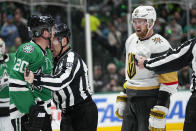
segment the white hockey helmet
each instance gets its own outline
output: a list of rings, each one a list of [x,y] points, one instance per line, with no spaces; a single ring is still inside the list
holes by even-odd
[[[0,37],[0,60],[2,60],[5,53],[5,43]]]
[[[151,26],[153,26],[156,20],[156,12],[154,8],[155,7],[149,6],[140,6],[136,8],[135,8],[132,14],[132,22],[134,18],[139,18],[148,20],[147,21],[148,24],[152,19],[153,21],[153,25]]]

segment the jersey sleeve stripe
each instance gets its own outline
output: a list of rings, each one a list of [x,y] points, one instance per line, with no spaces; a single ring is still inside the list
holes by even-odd
[[[178,81],[174,82],[168,83],[163,83],[161,84],[167,85],[171,85],[178,84]]]
[[[26,85],[28,83],[26,82],[21,80],[15,79],[10,78],[9,81],[11,83],[13,83],[21,85]]]

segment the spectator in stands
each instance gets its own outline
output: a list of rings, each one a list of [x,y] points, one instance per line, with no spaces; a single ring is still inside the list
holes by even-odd
[[[118,91],[122,91],[123,88],[119,86],[117,80],[113,78],[111,79],[110,80],[108,84],[107,84],[103,91],[113,91],[111,92]]]
[[[95,65],[94,68],[94,72],[93,70],[94,74],[94,83],[93,81],[94,86],[94,90],[95,92],[99,92],[103,91],[104,85],[105,87],[104,76],[101,65]]]
[[[196,17],[192,17],[190,21],[190,25],[189,26],[187,25],[185,26],[184,31],[184,37],[187,37],[187,31],[189,31],[191,38],[194,38],[196,35]]]
[[[2,23],[2,13],[0,11],[0,29],[1,31]]]
[[[126,18],[127,16],[122,13],[122,16],[116,17],[114,21],[114,24],[118,31],[123,32],[121,33],[127,32],[127,19]],[[127,36],[126,35],[126,37],[127,37]]]
[[[185,17],[180,15],[180,14],[177,10],[174,14],[174,17],[176,21],[180,26],[181,24],[182,29],[185,25],[186,23]]]
[[[159,34],[163,35],[164,29],[164,28],[161,22],[162,19],[158,18],[157,19],[155,22],[154,28],[154,32]]]
[[[122,68],[126,67],[125,66],[125,54],[122,54],[126,52],[123,52],[119,59],[115,58],[113,60],[117,68],[118,73]]]
[[[16,8],[14,19],[15,24],[17,27],[19,35],[22,41],[22,43],[24,43],[30,40],[29,37],[28,33],[28,29],[25,23],[23,22],[25,22],[22,16],[21,10],[18,8],[17,10]]]
[[[183,37],[183,31],[181,25],[180,25],[176,22],[175,18],[171,16],[169,20],[169,24],[165,27],[165,36],[173,48],[177,47],[178,45],[179,43],[180,45],[181,40]]]
[[[124,67],[120,69],[119,74],[119,81],[118,79],[119,83],[117,84],[122,85],[125,83],[125,68]]]
[[[4,24],[1,30],[0,34],[3,38],[5,41],[6,45],[8,48],[14,45],[15,43],[14,39],[20,35],[18,35],[18,31],[17,27],[13,24],[13,17],[10,13],[7,17],[7,20]]]
[[[26,20],[23,16],[22,10],[19,8],[18,7],[15,11],[15,15],[18,14],[20,15],[20,21],[26,25],[27,25],[27,18]]]
[[[111,82],[112,79],[116,80],[117,83],[120,83],[118,82],[119,78],[119,74],[117,73],[117,69],[115,64],[113,63],[109,63],[107,66],[107,70],[105,76],[104,75],[104,80],[107,82]]]
[[[22,42],[20,37],[16,37],[15,40],[15,45],[12,46],[9,50],[10,53],[15,53],[18,48],[22,43]]]
[[[166,24],[167,16],[168,18],[168,13],[166,9],[165,8],[161,10],[160,18],[164,21],[162,22]]]
[[[90,13],[90,26],[91,32],[97,32],[99,29],[101,23],[99,19],[94,15],[94,11],[92,10],[88,13]],[[85,26],[85,18],[82,18],[81,25],[82,28],[86,27]]]
[[[190,10],[190,16],[191,18],[196,17],[196,6],[194,7],[192,7],[194,8]]]
[[[190,67],[188,66],[186,66],[182,68],[178,73],[178,79],[179,85],[179,89],[189,89],[191,83],[192,71]]]
[[[118,48],[119,50],[121,46],[121,41],[122,43],[121,38],[121,32],[117,30],[113,24],[109,23],[108,25],[109,33],[107,38],[110,45],[110,46],[114,46]]]

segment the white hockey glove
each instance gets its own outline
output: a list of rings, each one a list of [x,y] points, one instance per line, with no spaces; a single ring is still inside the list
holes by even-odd
[[[127,95],[124,93],[122,92],[121,91],[119,96],[117,96],[115,109],[115,113],[118,118],[123,119],[123,112],[124,112],[127,101]]]
[[[162,106],[157,105],[152,108],[154,109],[151,109],[150,114],[149,123],[149,127],[150,131],[165,131],[166,122],[166,118],[165,118],[168,112],[168,108],[163,106]]]

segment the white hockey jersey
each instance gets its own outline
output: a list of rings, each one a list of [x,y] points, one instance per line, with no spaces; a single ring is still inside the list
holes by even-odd
[[[142,56],[143,56],[147,58],[152,58],[157,56],[167,51],[171,47],[167,40],[160,35],[158,34],[153,35],[153,36],[148,39],[144,40],[139,40],[139,39],[135,33],[134,33],[127,39],[125,47],[126,47],[126,64],[125,69],[126,67],[126,83],[127,93],[132,95],[133,96],[141,96],[152,95],[157,94],[158,89],[171,93],[175,92],[174,90],[176,89],[178,81],[177,78],[177,74],[176,72],[170,73],[164,75],[160,75],[156,74],[152,71],[145,69],[140,69],[137,65],[137,57]]]

